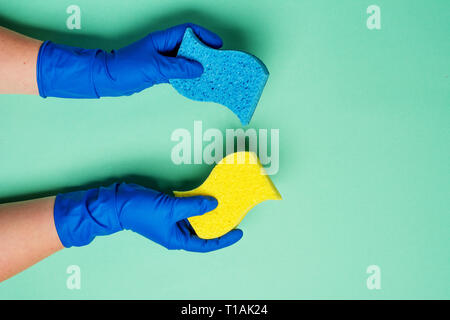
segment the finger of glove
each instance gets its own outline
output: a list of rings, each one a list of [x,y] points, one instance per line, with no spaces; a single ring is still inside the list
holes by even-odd
[[[179,57],[168,57],[162,56],[159,65],[159,69],[163,77],[168,80],[171,79],[184,79],[197,78],[201,76],[203,72],[203,66],[199,62]]]
[[[221,47],[223,43],[221,38],[216,34],[198,25],[191,23],[185,23],[165,30],[154,33],[152,36],[154,44],[157,50],[162,53],[170,53],[174,50],[178,48],[182,41],[185,32],[187,28],[191,28],[201,41],[207,45],[211,47],[216,49]]]
[[[241,239],[243,235],[243,231],[239,229],[235,229],[220,237],[213,239],[202,239],[195,235],[190,236],[186,241],[185,246],[184,244],[184,249],[188,251],[199,252],[208,252],[213,251],[227,247],[235,243]]]
[[[173,207],[173,214],[172,218],[174,222],[180,221],[189,217],[201,215],[208,212],[213,210],[217,207],[218,203],[216,199],[212,197],[204,196],[194,196],[192,197],[178,197],[174,198]]]

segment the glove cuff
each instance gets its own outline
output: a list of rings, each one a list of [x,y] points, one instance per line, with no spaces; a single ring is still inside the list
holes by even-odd
[[[104,54],[103,50],[95,49],[83,49],[54,43],[50,41],[45,41],[41,46],[39,50],[37,62],[37,82],[40,96],[44,98],[48,96],[67,98],[99,98],[94,86],[93,73],[93,66],[98,55]]]
[[[57,195],[55,200],[54,211],[54,219],[57,232],[61,242],[66,248],[73,246],[83,246],[89,244],[96,236],[107,235],[123,230],[123,228],[119,220],[116,208],[116,203],[118,184],[114,184],[108,187],[103,187],[92,189],[85,191],[80,191]]]

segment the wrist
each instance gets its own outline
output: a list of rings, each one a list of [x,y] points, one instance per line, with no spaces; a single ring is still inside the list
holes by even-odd
[[[78,246],[83,246],[89,244],[96,236],[107,235],[123,230],[116,209],[116,197],[118,184],[114,184],[108,187],[104,187],[96,188],[84,191],[79,191],[63,194],[58,194],[55,199],[54,210],[54,219],[57,232],[61,242],[65,247]]]
[[[48,96],[67,98],[100,98],[95,89],[93,77],[93,68],[98,56],[105,52],[98,49],[86,49],[57,44],[50,41],[44,41],[40,47],[37,60],[36,73],[39,95],[44,98]]]
[[[136,184],[124,182],[116,185],[116,211],[119,222],[123,229],[128,230],[136,231],[143,225],[137,225],[136,221],[139,221],[143,210],[146,212],[146,217],[149,218],[156,211],[154,199],[159,199],[163,202],[164,194],[158,191],[153,190]]]
[[[117,52],[113,50],[112,52],[100,51],[98,52],[92,65],[92,79],[94,88],[96,93],[98,97],[112,97],[126,95],[132,95],[135,91],[134,89],[128,92],[123,87],[123,82],[120,78],[120,71],[117,70]]]

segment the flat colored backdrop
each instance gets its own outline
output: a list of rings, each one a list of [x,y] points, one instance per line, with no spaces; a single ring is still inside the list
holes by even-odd
[[[327,298],[387,299],[396,298],[450,298],[449,138],[450,108],[450,2],[446,0],[303,1],[299,0],[135,1],[20,1],[0,0],[0,24],[38,38],[92,48],[118,48],[152,31],[188,21],[199,23],[219,33],[224,39],[226,49],[237,49],[251,52],[263,60],[272,73],[249,128],[280,129],[280,170],[272,178],[285,200],[266,202],[254,208],[243,221],[244,238],[236,245],[218,252],[203,254],[167,250],[131,232],[97,238],[90,246],[63,250],[0,285],[0,298],[65,298],[134,298],[159,299],[230,298],[283,299]],[[192,131],[194,120],[203,120],[203,128],[240,128],[238,120],[229,110],[216,104],[191,101],[181,96],[170,85],[160,85],[129,97],[94,100],[67,100],[14,95],[0,95],[0,202],[25,199],[124,180],[167,191],[188,189],[206,179],[212,165],[176,165],[171,162],[171,133],[179,127]],[[381,30],[368,30],[366,8],[373,3],[381,7]],[[66,288],[67,268],[70,264],[81,267],[81,290],[70,290]],[[66,9],[71,3],[81,7],[81,30],[68,30]],[[381,290],[368,290],[366,268],[377,264],[381,270]]]

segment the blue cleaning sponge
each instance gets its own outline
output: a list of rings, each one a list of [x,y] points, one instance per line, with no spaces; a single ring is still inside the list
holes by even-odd
[[[220,50],[212,49],[204,44],[197,38],[192,29],[188,28],[185,32],[182,42],[178,51],[178,55],[189,59],[198,61],[203,65],[204,71],[201,77],[193,79],[173,79],[169,81],[175,89],[181,94],[190,99],[201,101],[212,101],[223,105],[227,107],[237,115],[243,125],[247,125],[251,119],[268,78],[269,74],[267,69],[263,63],[257,58],[242,51]]]

